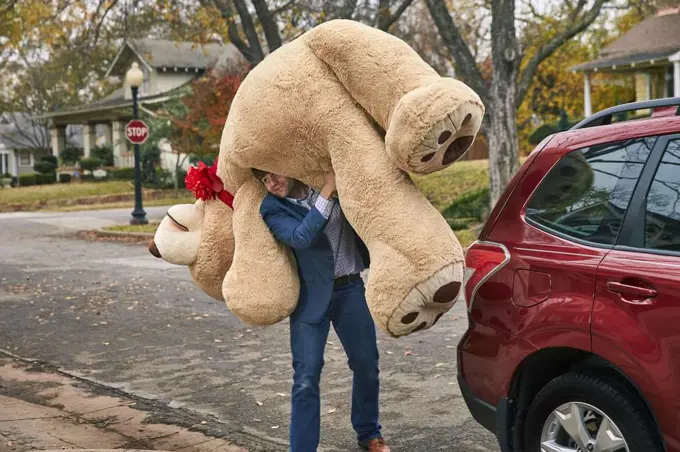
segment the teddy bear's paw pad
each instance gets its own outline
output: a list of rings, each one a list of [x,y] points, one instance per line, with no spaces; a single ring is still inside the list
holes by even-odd
[[[434,125],[426,135],[423,141],[409,158],[409,166],[417,173],[427,174],[445,168],[461,158],[470,148],[475,138],[477,131],[472,119],[472,113],[467,112],[462,118],[459,111],[455,111]]]
[[[410,291],[388,322],[388,330],[390,334],[396,337],[427,329],[435,325],[445,313],[449,311],[455,304],[461,292],[463,273],[463,263],[454,263],[441,270],[427,280],[419,284]]]

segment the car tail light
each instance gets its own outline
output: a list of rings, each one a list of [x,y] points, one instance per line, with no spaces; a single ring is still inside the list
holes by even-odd
[[[505,266],[510,259],[510,253],[504,245],[491,242],[477,241],[468,248],[465,258],[466,268],[465,298],[469,310],[480,287],[490,278]]]

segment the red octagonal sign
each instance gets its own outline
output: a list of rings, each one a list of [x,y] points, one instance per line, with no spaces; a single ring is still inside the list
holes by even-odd
[[[148,126],[141,120],[131,120],[127,125],[125,131],[127,140],[134,144],[141,144],[145,142],[148,138]]]

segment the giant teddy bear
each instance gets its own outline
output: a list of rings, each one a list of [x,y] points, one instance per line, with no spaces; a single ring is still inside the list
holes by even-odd
[[[338,197],[349,222],[367,245],[371,260],[366,289],[367,302],[376,324],[394,338],[430,328],[456,303],[464,276],[463,249],[445,220],[416,187],[407,173],[427,174],[444,169],[459,159],[470,147],[479,130],[485,109],[477,94],[460,81],[439,76],[411,47],[396,37],[354,21],[336,20],[323,23],[271,53],[247,75],[235,96],[222,135],[214,192],[233,194],[233,207],[217,199],[198,200],[195,205],[174,205],[159,226],[150,247],[153,254],[175,264],[188,265],[196,285],[213,298],[226,301],[228,308],[247,324],[270,325],[287,318],[296,308],[300,287],[294,254],[271,234],[258,211],[266,190],[250,170],[256,168],[298,179],[312,187],[321,187],[324,173],[335,170]]]

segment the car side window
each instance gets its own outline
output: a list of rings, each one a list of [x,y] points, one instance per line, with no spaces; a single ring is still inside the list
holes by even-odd
[[[543,180],[530,201],[526,213],[526,219],[538,226],[543,226],[567,236],[597,244],[613,245],[616,241],[618,233],[639,177],[655,143],[657,137],[647,137],[585,148],[569,153],[558,162]]]
[[[644,238],[645,242],[645,248],[666,251],[680,252],[680,140],[673,140],[668,143],[648,193],[646,209]]]

